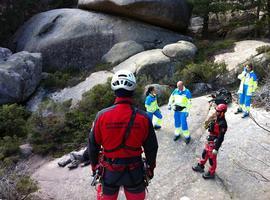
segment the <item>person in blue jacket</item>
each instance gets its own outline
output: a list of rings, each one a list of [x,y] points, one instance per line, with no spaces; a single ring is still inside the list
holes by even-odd
[[[253,70],[253,68],[252,64],[247,64],[244,68],[244,69],[242,73],[238,75],[238,79],[242,80],[241,81],[240,86],[238,91],[239,97],[239,107],[235,113],[236,114],[244,112],[243,113],[242,118],[249,116],[251,101],[252,96],[253,96],[257,88],[257,77]]]
[[[174,133],[174,141],[177,141],[180,137],[182,133],[184,137],[187,145],[190,142],[191,138],[190,133],[188,129],[187,118],[189,116],[189,112],[191,107],[191,100],[192,96],[190,91],[186,88],[185,87],[182,81],[178,81],[177,83],[177,87],[172,93],[169,99],[168,108],[169,110],[173,109],[174,111],[175,130]]]
[[[156,90],[154,86],[149,86],[146,93],[145,106],[146,110],[148,115],[151,120],[152,121],[153,121],[153,117],[154,115],[157,119],[154,125],[154,129],[156,129],[156,130],[161,128],[162,120],[162,115],[159,108],[157,101],[157,94]]]

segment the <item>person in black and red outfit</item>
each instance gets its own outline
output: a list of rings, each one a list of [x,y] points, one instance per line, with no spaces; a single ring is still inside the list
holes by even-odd
[[[145,112],[139,109],[134,106],[132,97],[136,86],[136,80],[133,74],[126,70],[120,70],[114,74],[111,83],[111,87],[115,92],[116,97],[114,105],[99,112],[97,115],[90,133],[88,147],[93,173],[94,174],[101,165],[103,169],[101,185],[102,189],[98,189],[97,199],[110,200],[116,200],[118,196],[119,188],[123,186],[127,200],[141,200],[145,199],[145,190],[146,186],[144,180],[144,169],[141,155],[144,151],[146,158],[147,167],[146,172],[150,180],[154,175],[154,169],[156,165],[156,160],[158,145],[156,135],[151,121]]]
[[[203,178],[208,179],[214,178],[215,176],[215,172],[217,165],[217,154],[220,147],[224,139],[224,136],[227,130],[227,123],[225,117],[225,113],[227,110],[227,105],[225,104],[220,104],[216,106],[216,119],[210,122],[208,127],[209,135],[208,135],[204,150],[203,149],[202,157],[196,165],[192,167],[193,170],[197,172],[204,172],[204,166],[208,159],[209,159],[210,166],[208,171],[207,172],[203,174]]]

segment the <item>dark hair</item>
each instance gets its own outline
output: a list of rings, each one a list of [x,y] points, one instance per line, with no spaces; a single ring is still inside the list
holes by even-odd
[[[154,90],[154,86],[149,86],[147,90],[146,95],[147,96]]]
[[[251,68],[249,69],[253,70],[253,66],[252,63],[247,63],[247,65]]]
[[[132,97],[134,93],[134,91],[130,91],[120,88],[122,89],[115,90],[115,95],[118,97]]]

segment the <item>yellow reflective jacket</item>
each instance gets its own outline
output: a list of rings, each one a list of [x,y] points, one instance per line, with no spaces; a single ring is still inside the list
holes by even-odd
[[[173,107],[173,106],[177,106],[186,107],[180,112],[189,112],[191,107],[191,97],[192,99],[191,93],[188,89],[184,87],[183,91],[181,91],[177,88],[173,91],[169,99],[169,101],[168,106]]]
[[[256,91],[257,87],[257,77],[255,73],[254,72],[254,71],[249,72],[249,73],[244,70],[241,74],[238,75],[238,79],[242,80],[241,81],[239,88],[238,93],[243,94],[243,89],[245,84],[246,85],[248,86],[247,93],[246,95],[248,96],[252,96],[252,94]]]
[[[154,96],[150,94],[146,97],[145,103],[145,107],[147,112],[149,112],[153,113],[160,108],[159,107],[158,105],[156,96]]]

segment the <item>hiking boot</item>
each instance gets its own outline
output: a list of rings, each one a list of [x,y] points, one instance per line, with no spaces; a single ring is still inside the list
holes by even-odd
[[[189,138],[185,138],[185,143],[188,144],[190,143],[191,139],[191,137],[187,137]]]
[[[68,160],[63,160],[59,162],[58,163],[59,168],[60,167],[64,167],[68,164],[72,162],[72,160],[70,159],[66,159]]]
[[[192,169],[196,172],[202,172],[200,173],[204,172],[204,166],[198,163],[196,164],[198,165],[192,166]]]
[[[80,162],[79,160],[73,160],[69,166],[68,167],[70,170],[73,169],[77,168],[79,166]]]
[[[161,129],[161,126],[157,125],[156,126],[155,124],[154,129],[157,130]]]
[[[240,108],[238,108],[236,112],[234,114],[242,113],[244,111]]]
[[[242,118],[245,118],[249,116],[249,113],[248,112],[244,112],[244,115],[243,113]]]
[[[180,139],[180,135],[176,136],[176,134],[173,139],[174,141],[178,141],[176,140]]]
[[[208,171],[201,176],[205,179],[214,179],[215,178],[215,174],[212,174]]]

